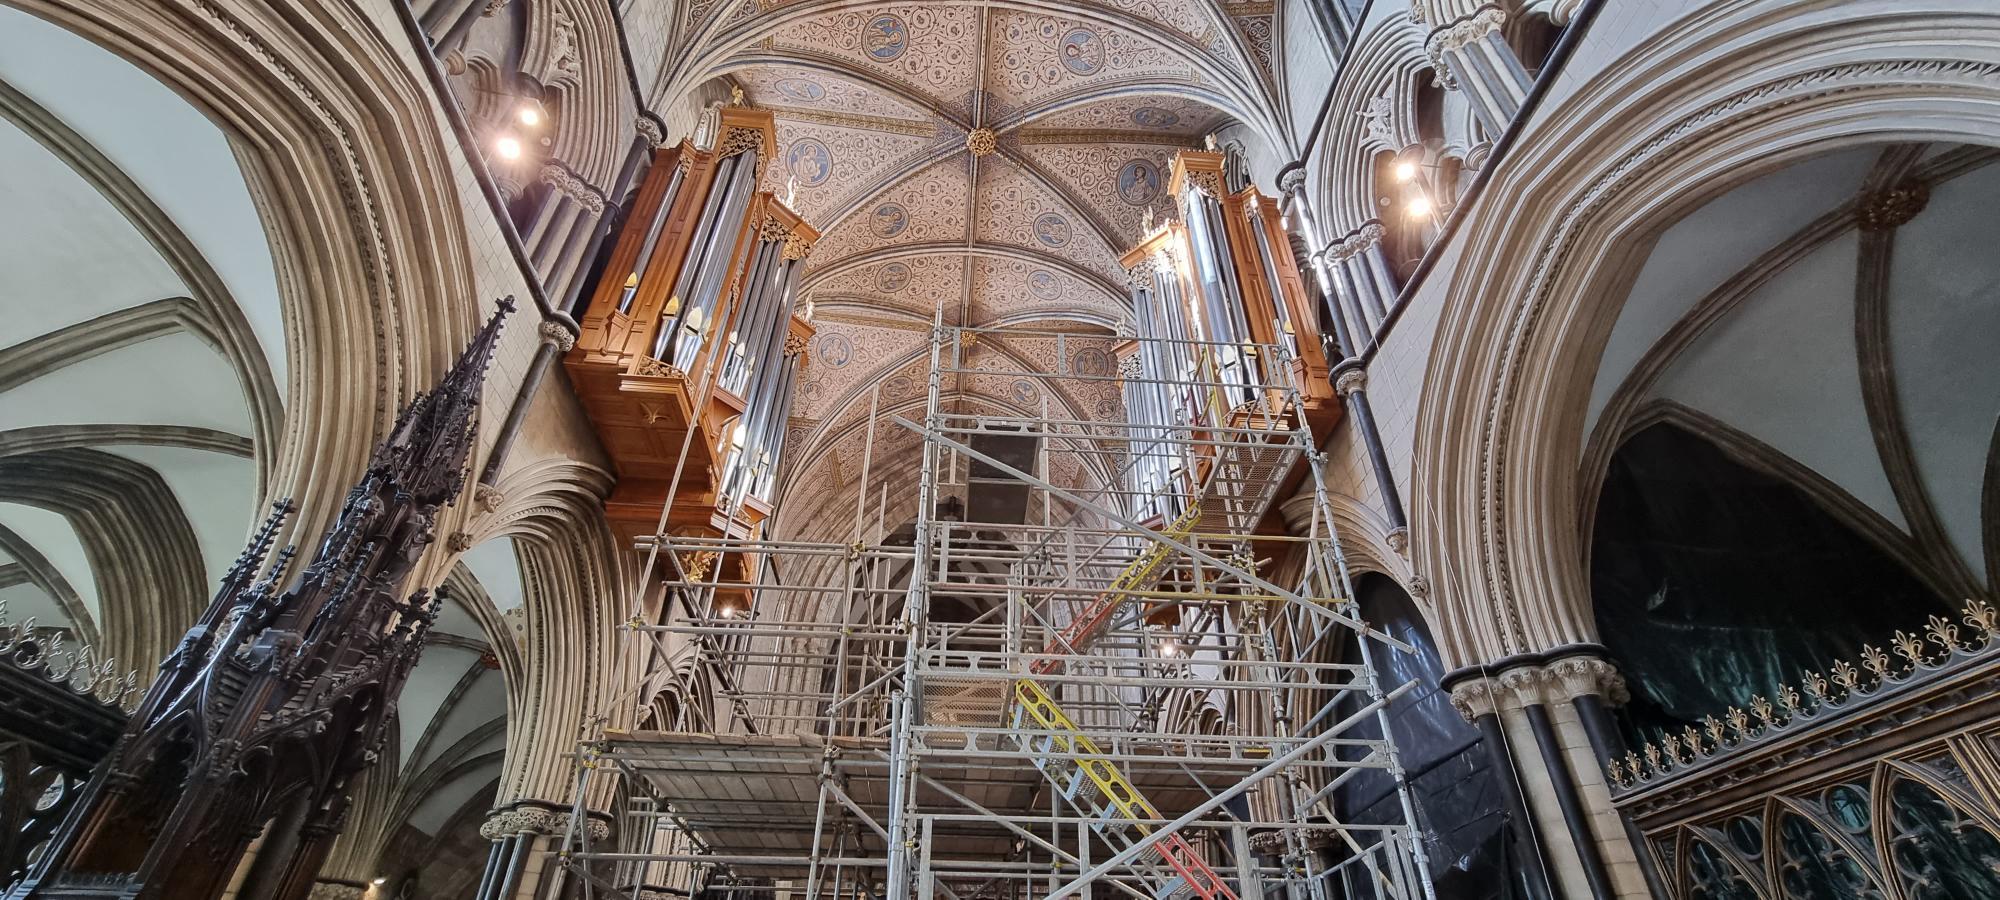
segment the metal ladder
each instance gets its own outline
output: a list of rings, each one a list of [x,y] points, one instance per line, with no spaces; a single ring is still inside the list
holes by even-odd
[[[1124,824],[1114,820],[1155,820],[1163,818],[1144,796],[1081,730],[1040,685],[1028,677],[1016,681],[1012,724],[1023,750],[1036,755],[1032,763],[1068,801],[1080,809],[1088,808],[1099,821],[1093,828],[1107,840],[1130,844],[1133,830],[1141,837],[1151,834],[1155,826],[1143,822]],[[1125,567],[1116,579],[1044,649],[1045,654],[1082,653],[1105,629],[1115,614],[1131,599],[1130,592],[1146,590],[1156,582],[1171,548],[1157,541]],[[1205,900],[1237,900],[1237,896],[1179,834],[1170,834],[1155,843],[1154,850],[1177,875],[1158,892],[1160,900],[1191,894]],[[1188,539],[1203,511],[1198,503],[1192,503],[1164,532],[1176,540]],[[1063,667],[1060,659],[1044,658],[1031,664],[1031,674],[1049,675]],[[1031,718],[1039,733],[1021,733]]]

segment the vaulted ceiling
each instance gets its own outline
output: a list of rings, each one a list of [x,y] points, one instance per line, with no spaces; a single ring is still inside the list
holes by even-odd
[[[1954,144],[1864,145],[1819,156],[1747,182],[1707,202],[1661,235],[1638,270],[1602,358],[1588,415],[1585,479],[1600,479],[1612,451],[1637,430],[1662,420],[1693,430],[1741,461],[1796,486],[1834,517],[1872,540],[1946,598],[1989,596],[2000,576],[2000,443],[1995,430],[2000,373],[1982,362],[2000,336],[2000,262],[1987,250],[2000,236],[1989,210],[2000,193],[2000,151]]]
[[[1114,384],[1062,381],[1065,373],[1109,371],[1111,337],[1128,317],[1125,277],[1116,259],[1139,239],[1145,219],[1172,215],[1164,184],[1170,158],[1223,126],[1240,123],[1259,136],[1277,134],[1269,65],[1272,3],[1196,0],[851,6],[819,0],[786,4],[726,1],[688,6],[677,43],[688,51],[669,79],[688,87],[721,77],[742,88],[749,103],[776,113],[779,156],[766,170],[764,188],[785,197],[822,232],[802,285],[820,331],[800,382],[787,449],[786,521],[843,536],[851,518],[819,515],[822,510],[850,508],[868,437],[869,414],[920,416],[934,313],[950,324],[1062,330],[1072,337],[982,341],[973,364],[994,374],[957,377],[942,387],[950,403],[969,408],[1103,421],[1123,414]],[[913,470],[915,444],[893,427],[877,429],[872,475]],[[1078,485],[1105,476],[1078,469],[1053,473]],[[908,515],[910,498],[890,497],[889,519]]]

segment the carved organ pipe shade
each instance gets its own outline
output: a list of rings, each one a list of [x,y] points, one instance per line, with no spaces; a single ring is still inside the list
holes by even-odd
[[[1625,672],[1633,697],[1624,723],[1637,744],[1663,730],[1675,732],[1733,707],[1749,708],[1752,695],[1775,696],[1778,685],[1855,657],[1862,642],[1881,643],[1895,631],[1934,613],[1953,618],[1955,610],[1874,543],[1828,513],[1794,482],[1738,461],[1735,455],[1677,425],[1662,422],[1633,435],[1614,456],[1600,499],[1592,542],[1592,593],[1598,629]]]

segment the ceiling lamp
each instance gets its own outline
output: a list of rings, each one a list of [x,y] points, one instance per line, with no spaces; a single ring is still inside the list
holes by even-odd
[[[524,151],[519,139],[511,135],[503,135],[495,141],[495,150],[501,158],[509,161],[518,160]]]

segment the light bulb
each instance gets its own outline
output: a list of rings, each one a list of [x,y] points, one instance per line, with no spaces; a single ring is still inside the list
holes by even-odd
[[[523,150],[521,142],[515,137],[510,135],[500,137],[495,144],[496,153],[505,160],[516,160],[521,157]]]
[[[1161,655],[1170,657],[1177,655],[1178,649],[1176,645],[1169,641],[1160,641],[1159,647]]]
[[[1397,182],[1407,182],[1411,180],[1416,176],[1417,170],[1416,165],[1411,162],[1405,161],[1397,164],[1394,169],[1394,177]]]
[[[1406,207],[1406,214],[1413,219],[1420,219],[1430,215],[1432,208],[1430,201],[1424,197],[1417,197],[1410,200]]]
[[[726,605],[719,607],[719,614],[724,618],[734,618],[736,611],[735,607]]]
[[[386,876],[378,876],[372,879],[373,884],[378,886],[386,883]]]
[[[517,118],[522,125],[533,128],[540,125],[542,121],[542,113],[532,106],[523,105],[518,111]]]

